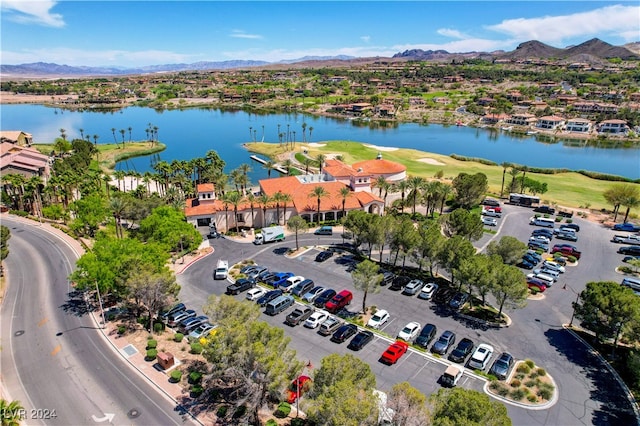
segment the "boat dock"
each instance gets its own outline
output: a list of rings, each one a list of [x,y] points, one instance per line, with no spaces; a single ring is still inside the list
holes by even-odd
[[[273,169],[277,171],[282,174],[287,175],[288,171],[280,166],[279,164],[275,164]],[[255,161],[260,163],[261,164],[266,164],[267,162],[268,161],[261,158],[256,155],[251,155],[250,158]]]

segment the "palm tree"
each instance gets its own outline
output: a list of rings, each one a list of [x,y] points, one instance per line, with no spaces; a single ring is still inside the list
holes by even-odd
[[[118,189],[120,191],[122,191],[120,184],[121,180],[123,181],[126,174],[126,172],[122,170],[117,170],[113,172],[114,177],[117,179]]]
[[[303,122],[301,126],[302,127],[303,137],[303,142],[306,142],[306,133],[307,123],[305,122]]]
[[[128,200],[122,196],[112,197],[109,204],[113,214],[115,220],[116,230],[116,238],[120,239],[124,238],[123,234],[121,221],[123,213],[124,213],[128,206]]]
[[[284,195],[280,190],[273,195],[271,199],[276,205],[276,222],[279,226],[280,222],[280,217],[279,213],[280,209],[280,204],[283,200],[283,195]]]
[[[249,202],[250,206],[251,214],[251,226],[254,227],[255,221],[254,209],[257,199],[255,195],[250,191],[249,191],[245,197],[247,202]]]
[[[440,214],[442,214],[443,213],[444,205],[446,201],[449,196],[453,191],[453,187],[451,185],[447,184],[442,184],[441,182],[440,188],[440,192],[439,190],[441,201],[440,210]]]
[[[250,138],[251,138],[254,143],[256,141],[253,138],[253,128],[254,127],[250,126],[249,127]]]
[[[243,202],[244,198],[241,193],[236,191],[226,193],[222,200],[233,206],[236,233],[240,232],[239,231],[238,220],[237,220],[239,204]]]
[[[280,131],[281,124],[277,124],[277,132],[279,140],[280,145],[282,141],[282,135]]]
[[[384,188],[384,185],[387,184],[387,180],[386,179],[383,175],[379,175],[374,182],[374,186],[378,188],[379,192],[379,197],[382,198],[382,192]]]
[[[229,178],[231,183],[235,186],[235,190],[239,192],[239,181],[241,176],[242,176],[241,172],[237,169],[233,169],[229,174]]]
[[[287,220],[286,219],[286,215],[287,203],[292,201],[293,200],[291,195],[287,193],[281,193],[280,200],[283,204],[283,225],[286,224]]]
[[[123,150],[125,146],[125,131],[124,129],[120,129],[120,131],[119,131],[121,135],[122,138]]]
[[[129,138],[129,142],[131,142],[132,138],[132,128],[130,125],[128,128]]]
[[[324,163],[324,162],[326,159],[326,155],[322,154],[318,154],[316,157],[316,160],[319,164],[319,173],[322,174],[322,170]]]
[[[401,194],[401,212],[403,212],[404,211],[405,199],[406,192],[409,188],[409,183],[405,180],[401,180],[395,184],[396,190],[400,192]]]
[[[80,133],[81,139],[84,139],[84,129],[82,128],[80,128],[78,129]]]
[[[340,188],[339,192],[340,198],[341,196],[342,208],[342,217],[345,217],[345,209],[346,199],[351,195],[351,191],[349,187],[345,186]]]
[[[510,167],[510,163],[506,162],[503,162],[501,165],[503,169],[502,180],[502,184],[501,188],[500,197],[503,197],[504,188],[505,180],[505,175],[508,167]]]
[[[112,133],[114,140],[114,142],[117,146],[117,141],[115,132],[116,130],[115,128],[111,128]]]
[[[320,209],[321,199],[326,197],[330,194],[325,190],[324,186],[316,185],[311,192],[310,191],[309,197],[315,197],[317,200],[317,222],[319,225],[320,221]]]
[[[61,137],[64,140],[66,140],[66,130],[64,128],[60,128],[62,129],[59,129]]]
[[[306,156],[303,160],[303,164],[305,167],[305,174],[309,174],[309,168],[310,164],[314,161],[311,158],[307,157]]]
[[[271,171],[274,170],[275,166],[275,163],[269,160],[263,164],[263,168],[267,170],[268,176],[269,179],[271,176]]]
[[[309,142],[311,139],[312,132],[314,128],[313,126],[310,126],[309,129]]]
[[[261,193],[257,200],[258,204],[262,206],[263,216],[263,227],[267,226],[266,219],[266,211],[268,207],[268,206],[272,201],[271,197],[264,193]]]
[[[420,190],[424,184],[424,179],[419,176],[410,176],[408,180],[408,184],[412,194],[413,204],[412,213],[415,214],[417,200]]]
[[[93,136],[94,141],[94,145],[98,146],[97,145],[97,143],[99,136],[100,135],[95,134]]]
[[[521,167],[521,169],[523,173],[522,177],[520,193],[524,193],[524,189],[526,173],[529,169],[526,165]]]
[[[627,194],[623,200],[622,200],[621,204],[626,207],[625,216],[623,222],[626,223],[631,209],[640,206],[640,191],[638,191],[636,187],[636,190],[631,193]]]
[[[243,163],[239,165],[237,169],[244,175],[247,176],[250,171],[252,171],[251,167],[250,165],[246,163]]]
[[[293,165],[292,160],[288,158],[282,162],[282,166],[286,169],[287,173],[287,175],[290,175],[291,169]]]
[[[519,176],[520,171],[517,167],[513,166],[511,166],[511,168],[508,173],[512,178],[510,185],[510,192],[514,192],[516,190],[517,178],[518,174]]]

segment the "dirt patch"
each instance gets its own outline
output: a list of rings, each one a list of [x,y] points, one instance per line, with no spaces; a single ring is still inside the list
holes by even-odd
[[[370,144],[364,144],[362,145],[368,148],[375,149],[379,151],[395,151],[399,149],[399,148],[394,147],[390,147],[378,146]]]
[[[444,166],[445,164],[435,159],[431,158],[421,158],[416,161],[419,161],[428,164],[433,165]]]

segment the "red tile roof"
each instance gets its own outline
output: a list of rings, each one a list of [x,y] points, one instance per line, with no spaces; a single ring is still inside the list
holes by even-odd
[[[376,175],[400,173],[406,171],[406,167],[402,164],[383,159],[376,159],[353,163],[352,168],[356,170],[362,169],[363,173],[371,175],[374,174]]]
[[[197,185],[197,191],[198,193],[205,192],[214,192],[214,184],[212,183],[202,183]]]

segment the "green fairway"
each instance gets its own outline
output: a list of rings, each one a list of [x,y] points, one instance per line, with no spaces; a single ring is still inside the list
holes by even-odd
[[[404,164],[407,168],[407,174],[432,179],[438,171],[443,170],[445,179],[451,180],[461,172],[472,174],[480,172],[488,177],[490,194],[499,195],[502,181],[503,171],[502,166],[492,166],[473,161],[462,161],[443,155],[402,148],[390,150],[383,148],[369,147],[364,143],[348,141],[329,141],[311,144],[296,143],[295,152],[307,151],[307,155],[314,159],[319,153],[341,155],[347,164],[375,158],[380,151],[384,159]],[[552,174],[543,174],[527,172],[527,177],[548,184],[548,192],[539,196],[543,203],[556,203],[560,206],[576,208],[588,206],[592,209],[612,208],[603,198],[602,193],[616,182],[593,179],[575,172]],[[247,150],[275,159],[288,151],[282,145],[275,143],[245,143]],[[505,177],[505,189],[510,184],[511,176],[507,173]]]

